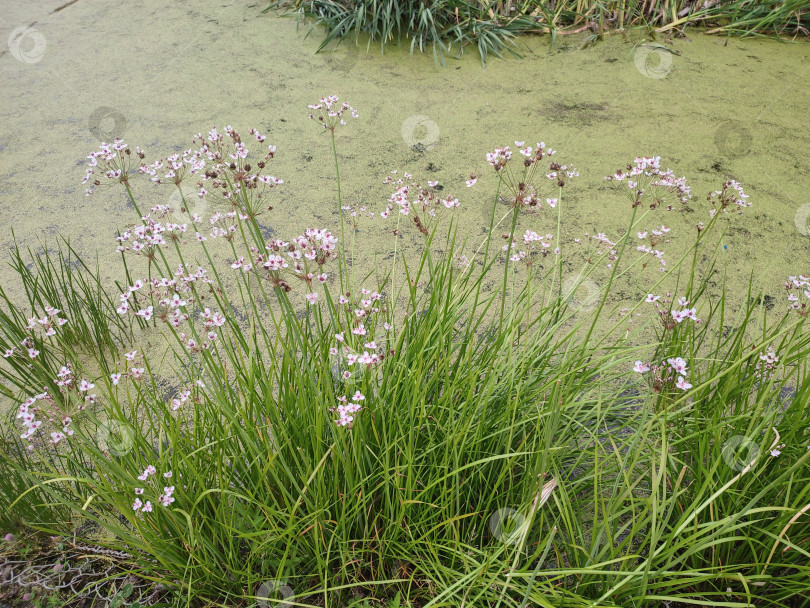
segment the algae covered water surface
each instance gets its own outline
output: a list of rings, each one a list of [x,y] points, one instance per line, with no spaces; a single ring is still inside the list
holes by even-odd
[[[307,226],[335,227],[338,223],[334,173],[328,136],[307,118],[307,104],[333,93],[357,107],[360,117],[338,133],[345,202],[381,211],[392,189],[381,181],[390,170],[410,171],[422,181],[437,180],[461,202],[457,215],[463,233],[480,237],[489,218],[496,181],[484,153],[517,140],[547,143],[581,174],[564,187],[561,248],[586,234],[603,232],[614,239],[626,228],[630,212],[628,201],[602,179],[640,155],[661,155],[663,165],[688,178],[694,197],[695,217],[671,219],[681,233],[706,215],[705,195],[730,178],[742,182],[753,206],[729,225],[724,251],[731,285],[744,286],[751,272],[781,307],[785,302],[779,290],[787,276],[807,272],[810,265],[810,131],[806,128],[810,107],[810,46],[806,43],[712,37],[689,31],[689,38],[644,40],[614,36],[584,49],[578,36],[525,38],[517,41],[524,59],[490,60],[484,70],[473,51],[438,68],[431,55],[392,49],[381,55],[377,45],[359,49],[348,44],[316,54],[321,34],[261,10],[264,5],[244,2],[142,3],[135,9],[124,3],[55,0],[34,3],[6,1],[0,27],[8,45],[0,57],[4,84],[0,89],[0,217],[6,229],[0,240],[4,250],[12,244],[11,228],[20,244],[35,248],[62,233],[86,257],[99,260],[105,278],[118,278],[115,230],[138,220],[122,189],[103,190],[88,198],[81,183],[88,152],[117,135],[146,150],[150,160],[189,148],[194,134],[230,124],[241,131],[256,126],[279,148],[272,172],[286,183],[272,192],[273,211],[263,221],[280,237],[291,237]],[[373,229],[365,239],[360,229],[355,246],[358,256],[391,255],[389,229]],[[170,186],[151,188],[142,183],[135,189],[144,206],[172,202]],[[548,234],[556,230],[556,212],[522,218],[520,228]],[[14,290],[13,275],[6,267],[0,273],[4,288]],[[475,188],[464,187],[471,172],[480,176]],[[201,202],[197,212],[214,212]]]

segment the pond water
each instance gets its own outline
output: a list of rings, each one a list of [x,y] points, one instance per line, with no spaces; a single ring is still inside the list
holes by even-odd
[[[463,203],[457,214],[463,231],[480,236],[492,201],[496,181],[483,156],[497,145],[542,141],[559,150],[559,160],[575,165],[582,176],[565,186],[562,246],[585,233],[604,232],[615,239],[630,219],[629,203],[602,179],[638,155],[662,155],[662,163],[690,180],[697,213],[686,222],[659,213],[649,224],[706,221],[705,195],[730,177],[742,182],[754,207],[730,223],[726,253],[733,282],[744,284],[751,269],[782,306],[780,287],[787,275],[810,272],[810,45],[753,39],[726,39],[689,32],[689,39],[659,40],[630,56],[639,36],[626,40],[616,35],[583,50],[580,36],[560,36],[550,49],[548,36],[519,40],[524,59],[490,60],[484,70],[474,50],[437,68],[430,53],[411,55],[405,50],[341,46],[333,53],[315,54],[322,35],[294,21],[259,12],[264,4],[227,1],[184,3],[131,3],[52,0],[29,2],[5,0],[0,31],[9,44],[0,54],[3,84],[0,88],[0,245],[4,250],[12,243],[11,230],[26,247],[63,233],[81,253],[98,258],[108,277],[117,266],[114,231],[138,220],[121,190],[102,190],[88,198],[81,183],[86,156],[102,140],[120,134],[128,144],[146,149],[150,160],[190,147],[192,134],[229,124],[244,132],[256,125],[279,149],[272,173],[286,182],[272,193],[273,215],[266,220],[280,237],[291,237],[307,226],[337,226],[334,171],[327,135],[307,118],[307,104],[333,92],[352,104],[361,116],[339,131],[338,144],[344,180],[344,203],[363,202],[379,212],[391,190],[380,182],[390,169],[409,170],[422,180],[437,179]],[[549,212],[522,221],[522,229],[554,233],[557,215]],[[144,205],[170,201],[171,188],[137,187]],[[357,239],[360,250],[388,252],[390,238]],[[9,269],[1,269],[0,280],[7,289],[14,281]],[[482,177],[473,189],[463,186],[471,171]]]

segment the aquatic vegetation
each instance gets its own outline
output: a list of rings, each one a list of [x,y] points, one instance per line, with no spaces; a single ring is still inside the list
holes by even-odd
[[[18,403],[0,457],[5,551],[25,535],[44,532],[72,548],[90,545],[126,570],[156,584],[139,601],[181,604],[340,606],[359,597],[414,606],[657,606],[662,602],[791,605],[807,592],[810,495],[810,334],[806,325],[810,278],[789,276],[784,301],[772,315],[751,296],[738,309],[709,294],[709,282],[722,274],[718,255],[724,230],[751,204],[740,183],[728,181],[702,201],[692,201],[690,187],[655,156],[640,157],[607,178],[626,203],[605,202],[627,217],[628,230],[612,239],[601,232],[567,244],[560,241],[567,189],[576,186],[577,169],[557,162],[547,144],[502,146],[479,157],[493,168],[466,181],[480,191],[487,176],[497,179],[487,235],[479,244],[459,235],[454,216],[467,205],[432,180],[424,185],[409,172],[390,172],[381,202],[344,205],[340,195],[340,159],[333,131],[358,112],[332,95],[311,106],[312,118],[330,132],[342,233],[310,226],[281,239],[266,228],[279,209],[268,200],[285,181],[266,172],[278,149],[254,128],[245,139],[232,127],[195,137],[196,148],[147,164],[145,152],[118,140],[90,155],[87,182],[123,188],[141,221],[116,235],[123,282],[109,290],[83,268],[77,292],[69,293],[61,259],[39,258],[36,275],[15,263],[31,295],[24,315],[5,297],[0,317],[5,395]],[[389,265],[356,257],[344,234],[362,239],[365,219],[392,235]],[[160,204],[142,212],[133,188],[134,180],[179,191],[182,209]],[[206,218],[193,213],[182,185],[190,182],[212,210]],[[665,258],[660,246],[672,239],[687,240],[683,255]]]
[[[587,31],[596,39],[615,32],[623,33],[630,28],[642,28],[649,33],[676,31],[683,32],[687,26],[709,27],[708,32],[741,35],[807,36],[810,32],[810,8],[805,0],[757,2],[749,0],[725,0],[709,2],[690,0],[656,0],[652,1],[624,0],[597,2],[590,0],[569,0],[558,2],[462,2],[455,0],[431,2],[320,0],[283,0],[270,2],[265,10],[293,11],[301,19],[309,17],[327,29],[321,50],[335,39],[349,38],[356,44],[361,31],[373,41],[379,42],[383,50],[392,42],[410,41],[410,50],[431,48],[435,59],[445,65],[444,55],[454,50],[459,56],[467,46],[473,46],[479,53],[483,65],[488,55],[502,56],[504,51],[519,56],[514,37],[529,33],[551,33],[554,39],[557,35]]]

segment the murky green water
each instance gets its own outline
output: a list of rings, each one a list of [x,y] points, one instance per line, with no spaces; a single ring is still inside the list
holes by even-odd
[[[463,202],[459,213],[464,229],[479,236],[496,183],[483,155],[497,145],[542,141],[560,150],[559,160],[576,165],[582,176],[565,187],[562,244],[598,230],[615,238],[629,220],[629,203],[602,180],[637,155],[661,155],[667,166],[690,179],[698,213],[687,220],[660,215],[650,223],[669,223],[681,239],[691,238],[686,227],[705,216],[704,196],[731,176],[743,183],[754,207],[731,223],[727,253],[734,280],[744,281],[752,268],[782,305],[780,286],[787,275],[810,272],[810,128],[810,44],[715,38],[693,33],[690,40],[658,41],[679,54],[657,51],[640,68],[629,55],[634,42],[615,37],[581,51],[581,38],[561,37],[550,51],[547,37],[521,40],[526,59],[492,60],[484,71],[474,51],[437,69],[430,54],[411,56],[405,51],[348,52],[344,46],[334,54],[314,54],[321,36],[316,32],[306,40],[294,20],[259,14],[263,5],[239,2],[125,3],[80,0],[54,13],[65,1],[4,1],[0,31],[6,41],[19,26],[34,28],[2,51],[0,99],[0,248],[9,247],[12,227],[23,245],[64,233],[81,252],[99,258],[107,275],[116,264],[114,230],[137,220],[122,191],[108,190],[86,198],[81,182],[86,154],[101,140],[121,134],[129,144],[147,149],[150,160],[189,147],[192,134],[229,123],[242,131],[257,125],[280,150],[272,173],[286,181],[274,194],[275,212],[266,220],[280,236],[291,236],[307,226],[336,226],[333,163],[326,135],[307,119],[307,104],[334,92],[357,107],[361,117],[339,131],[345,202],[363,202],[380,211],[390,191],[380,180],[391,169],[409,170],[423,179],[438,179]],[[521,228],[554,233],[557,217],[545,213],[526,220]],[[137,187],[145,205],[169,201],[170,188]],[[357,241],[359,249],[389,251],[390,238]],[[469,191],[463,183],[472,170],[483,178]],[[4,267],[0,280],[7,287],[13,276]]]

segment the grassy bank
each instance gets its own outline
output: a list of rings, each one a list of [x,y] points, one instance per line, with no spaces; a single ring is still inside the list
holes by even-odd
[[[125,192],[141,222],[117,235],[122,262],[120,285],[103,286],[93,268],[67,249],[48,259],[16,250],[12,258],[28,301],[22,307],[6,298],[0,315],[3,391],[17,409],[5,422],[0,482],[5,559],[17,567],[14,592],[42,595],[46,579],[64,606],[86,600],[91,577],[102,598],[113,598],[129,584],[126,601],[144,606],[657,606],[661,605],[804,606],[810,574],[809,334],[806,327],[810,285],[807,275],[785,277],[787,290],[771,312],[751,285],[726,285],[723,293],[746,290],[742,308],[705,295],[710,282],[723,281],[722,237],[731,223],[744,222],[749,203],[741,185],[730,179],[707,197],[697,196],[656,158],[638,158],[608,175],[613,207],[628,220],[624,234],[595,234],[585,243],[559,243],[567,196],[579,173],[545,144],[503,146],[480,156],[482,169],[498,175],[486,239],[478,241],[457,232],[452,214],[465,197],[447,193],[482,186],[472,174],[466,184],[439,184],[398,172],[385,178],[392,193],[385,206],[360,208],[343,202],[340,181],[352,178],[333,136],[358,114],[334,98],[312,104],[309,111],[332,154],[340,223],[279,239],[265,228],[274,220],[274,189],[287,186],[271,170],[278,150],[258,131],[199,134],[188,152],[156,160],[118,140],[92,153],[86,181],[95,198],[108,186]],[[372,212],[398,246],[392,257],[368,263],[354,256],[365,229],[358,216]],[[180,191],[181,207],[140,208],[135,183]],[[189,215],[184,186],[209,202],[213,216]],[[549,235],[517,229],[528,214],[544,216]],[[678,260],[663,253],[670,238],[685,244]],[[41,566],[37,576],[19,574],[25,561]],[[564,260],[582,270],[565,281]]]
[[[548,33],[553,37],[571,33],[592,32],[589,42],[611,34],[623,34],[632,29],[643,29],[651,38],[658,34],[683,34],[688,27],[700,26],[715,34],[749,36],[807,37],[810,26],[810,2],[803,0],[774,1],[732,0],[695,1],[691,0],[627,0],[600,2],[573,0],[554,2],[463,2],[456,0],[433,2],[390,0],[381,1],[285,0],[269,4],[266,10],[278,10],[316,19],[315,23],[325,28],[324,46],[333,40],[347,38],[355,43],[362,32],[383,49],[392,42],[409,45],[412,52],[430,50],[443,64],[445,54],[461,54],[468,46],[477,49],[483,63],[490,54],[500,57],[505,52],[517,54],[514,37],[530,33]]]

